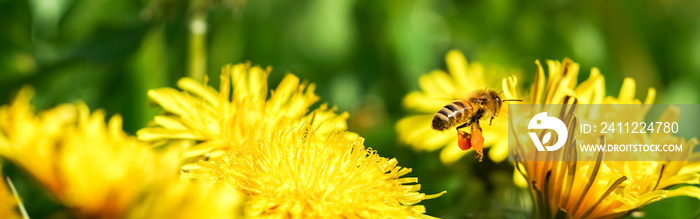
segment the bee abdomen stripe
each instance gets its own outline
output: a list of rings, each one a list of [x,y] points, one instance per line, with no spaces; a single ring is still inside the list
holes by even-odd
[[[438,114],[442,114],[443,115],[447,118],[449,115],[453,113],[454,112],[446,108],[442,108],[438,113]]]
[[[448,108],[450,110],[454,112],[457,112],[458,107],[454,104],[448,104],[450,105],[447,105],[443,108]]]
[[[455,102],[452,103],[456,105],[457,105],[462,108],[466,108],[466,106],[464,105],[465,104],[459,101],[455,101]]]
[[[447,116],[440,113],[439,113],[434,116],[440,119],[440,120],[449,121],[448,117]]]

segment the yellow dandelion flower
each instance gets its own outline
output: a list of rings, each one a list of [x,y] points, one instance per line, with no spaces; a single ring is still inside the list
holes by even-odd
[[[655,201],[674,196],[688,196],[700,198],[700,188],[689,184],[700,184],[700,163],[683,161],[601,161],[599,156],[599,161],[521,161],[516,163],[520,174],[515,175],[528,185],[536,207],[535,216],[539,218],[615,218]],[[637,104],[643,103],[634,97],[635,87],[633,79],[625,79],[618,98],[605,97],[604,78],[597,69],[593,69],[588,79],[581,84],[577,84],[578,64],[566,58],[563,62],[547,61],[549,68],[549,79],[545,85],[544,73],[539,62],[536,62],[538,68],[529,95],[522,95],[526,103],[569,104],[601,104],[614,103]],[[666,134],[643,134],[634,139],[622,139],[620,135],[607,135],[599,140],[605,142],[614,142],[622,140],[640,142],[677,142],[692,148],[699,143],[695,138],[688,140]],[[634,112],[622,112],[610,111],[604,114],[586,114],[592,118],[576,118],[577,120],[602,121],[601,116],[623,117],[637,119],[646,117],[646,111],[642,109]],[[507,98],[518,98],[517,80],[514,76],[503,81],[503,85]],[[664,112],[658,121],[676,121],[680,112],[677,108],[671,107]],[[649,104],[654,103],[655,89],[649,89],[644,103]],[[564,122],[570,127],[576,125],[573,117],[565,117]],[[686,156],[700,156],[692,151]],[[629,134],[623,136],[627,138],[631,138]]]
[[[568,96],[575,96],[579,104],[640,104],[642,102],[634,97],[635,87],[635,81],[630,78],[626,78],[623,83],[618,99],[607,95],[603,76],[597,68],[592,69],[587,80],[579,84],[577,81],[579,70],[579,64],[572,61],[571,59],[565,58],[562,62],[553,60],[547,60],[546,63],[548,67],[548,79],[545,81],[545,74],[539,60],[535,62],[537,66],[533,83],[530,88],[529,93],[523,94],[519,93],[517,87],[517,77],[513,76],[503,80],[502,85],[506,98],[511,99],[523,99],[524,103],[533,104],[562,104],[564,99]],[[649,88],[644,104],[650,104],[654,102],[656,92],[654,88]]]
[[[221,82],[218,93],[214,88],[208,87],[190,78],[182,78],[177,85],[184,91],[178,91],[171,88],[163,88],[148,91],[148,95],[169,113],[168,115],[158,116],[154,119],[156,126],[145,128],[137,132],[139,139],[150,141],[169,139],[190,139],[200,141],[197,145],[186,149],[184,157],[194,157],[204,155],[213,152],[222,152],[238,146],[247,139],[258,139],[264,136],[269,136],[271,128],[285,121],[297,126],[303,121],[309,121],[313,118],[313,123],[317,125],[323,123],[323,128],[318,132],[329,133],[335,129],[345,129],[348,113],[336,114],[334,109],[329,109],[325,103],[311,113],[308,112],[310,106],[318,101],[319,97],[314,94],[315,84],[300,83],[300,79],[292,74],[286,75],[275,90],[271,91],[268,99],[267,77],[270,72],[270,68],[251,67],[250,64],[240,64],[233,66],[225,66],[222,71]]]
[[[29,102],[33,92],[31,89],[26,88],[21,90],[11,105],[7,105],[0,107],[0,130],[4,130],[0,134],[0,155],[16,163],[34,176],[47,187],[53,191],[59,191],[61,186],[58,181],[58,175],[52,164],[57,163],[56,159],[57,148],[48,146],[38,147],[38,145],[48,145],[53,142],[62,137],[62,128],[75,120],[75,109],[67,105],[62,105],[43,112],[36,117]],[[42,130],[40,139],[37,135],[37,130]]]
[[[419,192],[420,186],[415,177],[402,177],[412,169],[397,166],[397,160],[381,157],[373,150],[364,148],[361,138],[348,139],[342,131],[332,132],[323,140],[314,136],[321,134],[307,126],[296,128],[289,128],[274,130],[272,136],[258,141],[246,141],[242,147],[236,147],[220,160],[198,162],[201,169],[191,171],[189,176],[203,181],[225,184],[242,191],[248,198],[245,208],[246,215],[266,218],[428,218],[422,205],[414,205],[423,200],[437,197],[443,194],[427,195]]]
[[[132,205],[133,207],[127,211],[125,218],[153,218],[186,219],[194,218],[203,219],[232,218],[242,218],[242,197],[237,192],[225,187],[215,187],[203,184],[186,182],[182,180],[166,180],[159,183],[152,184],[145,189],[140,200]]]
[[[497,88],[501,79],[497,77],[499,71],[495,69],[486,69],[479,63],[468,63],[461,52],[454,50],[447,53],[446,60],[448,72],[436,70],[426,75],[421,76],[419,80],[421,91],[414,91],[405,96],[403,101],[405,108],[415,111],[417,115],[412,115],[400,120],[396,126],[400,141],[410,145],[415,149],[432,150],[442,149],[440,159],[445,163],[453,163],[470,151],[461,151],[458,146],[457,133],[453,130],[442,132],[436,131],[431,128],[431,122],[434,115],[442,107],[457,99],[463,99],[474,90],[488,88]],[[482,125],[485,148],[490,146],[489,156],[494,162],[499,162],[507,158],[507,104],[505,104],[498,117],[494,119],[491,125]]]
[[[148,189],[163,187],[165,191],[151,195],[169,197],[169,201],[157,204],[176,208],[175,203],[189,202],[187,195],[179,195],[180,199],[176,198],[173,190],[181,188],[176,185],[170,186],[172,182],[180,182],[179,169],[179,154],[175,149],[156,154],[150,146],[123,132],[121,116],[112,116],[106,124],[104,111],[99,110],[91,114],[85,103],[65,104],[35,115],[29,101],[32,95],[31,89],[24,88],[11,105],[0,108],[0,155],[19,166],[31,175],[53,195],[58,201],[69,209],[74,217],[83,218],[121,218],[127,216],[132,208],[139,208],[138,204]],[[218,212],[231,211],[234,216],[235,210],[230,207],[236,205],[228,203],[229,207]],[[222,195],[221,199],[215,196],[214,200],[232,200]],[[154,209],[154,206],[142,206],[143,209]],[[199,191],[193,186],[192,191]]]
[[[313,92],[314,84],[300,83],[296,76],[288,74],[267,99],[267,77],[270,71],[244,64],[224,67],[219,92],[186,78],[178,83],[183,92],[165,88],[151,91],[149,95],[172,115],[156,117],[155,122],[160,126],[147,128],[139,131],[139,138],[146,140],[163,140],[184,139],[199,140],[199,144],[186,149],[189,156],[198,156],[208,153],[208,159],[187,166],[183,172],[190,178],[204,183],[227,187],[246,195],[244,211],[247,216],[281,218],[318,218],[341,217],[357,218],[394,217],[426,217],[424,207],[416,204],[422,200],[436,197],[442,194],[426,195],[418,192],[420,188],[416,178],[401,178],[411,170],[397,166],[397,160],[380,157],[375,151],[365,148],[360,137],[345,131],[347,113],[337,114],[325,104],[310,113],[308,108],[319,99]],[[212,156],[210,152],[220,152],[221,156]]]

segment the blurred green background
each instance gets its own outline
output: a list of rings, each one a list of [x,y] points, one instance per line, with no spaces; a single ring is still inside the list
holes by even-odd
[[[166,0],[0,0],[0,103],[6,104],[22,85],[29,84],[36,88],[35,105],[41,110],[62,103],[83,100],[93,109],[104,108],[108,113],[124,115],[126,131],[133,133],[148,122],[160,110],[150,103],[146,95],[148,89],[174,85],[179,78],[189,74],[190,55],[203,51],[207,59],[203,68],[209,76],[209,83],[218,87],[218,75],[223,64],[250,61],[253,65],[273,66],[270,82],[272,89],[288,71],[316,84],[321,100],[350,113],[349,128],[367,139],[364,145],[376,149],[383,157],[397,157],[400,165],[413,168],[412,176],[417,176],[425,193],[449,192],[438,199],[424,201],[429,215],[447,218],[521,218],[529,215],[530,200],[526,190],[517,188],[512,183],[512,165],[508,163],[477,162],[469,155],[453,165],[443,165],[438,158],[438,152],[416,152],[398,143],[394,125],[397,120],[409,114],[401,106],[402,97],[410,91],[418,89],[418,77],[435,69],[445,69],[444,55],[452,48],[463,51],[468,60],[509,69],[522,69],[524,76],[520,81],[529,85],[535,68],[534,60],[571,58],[581,65],[580,80],[585,80],[591,67],[598,67],[605,76],[608,94],[616,95],[624,77],[633,77],[637,83],[637,95],[643,99],[649,86],[658,89],[657,103],[699,103],[700,96],[700,2],[668,0],[652,1],[522,1],[508,0],[454,1],[404,0],[303,0],[299,1],[243,0],[202,0],[188,1]],[[643,209],[647,218],[656,216],[686,218],[697,214],[700,202],[691,198],[672,198],[650,205]],[[192,36],[192,22],[204,20],[193,28],[206,27],[206,35]],[[41,200],[25,200],[30,211],[43,205]]]

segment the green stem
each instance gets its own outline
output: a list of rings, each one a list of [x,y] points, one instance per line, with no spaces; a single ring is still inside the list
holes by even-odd
[[[188,76],[196,80],[203,81],[204,77],[206,73],[206,63],[207,59],[206,54],[206,44],[207,24],[206,19],[207,13],[204,11],[200,12],[194,12],[191,18],[189,25],[190,34],[189,41],[189,55]]]
[[[14,185],[9,177],[6,177],[6,180],[12,191],[15,199],[18,205],[20,212],[21,212],[24,219],[29,219],[29,218],[28,214],[18,193]]]

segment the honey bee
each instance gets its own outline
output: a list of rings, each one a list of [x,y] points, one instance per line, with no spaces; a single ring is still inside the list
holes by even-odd
[[[503,102],[508,101],[523,101],[521,100],[504,100],[500,97],[499,93],[494,90],[488,89],[482,89],[471,92],[466,98],[454,102],[445,106],[436,113],[432,121],[432,128],[439,131],[444,131],[456,126],[456,130],[458,135],[458,144],[461,150],[467,150],[473,147],[477,153],[477,157],[481,162],[483,155],[483,146],[484,140],[479,122],[481,119],[489,119],[489,125],[491,125],[493,119],[498,116]],[[468,127],[470,127],[470,133],[461,129]]]

